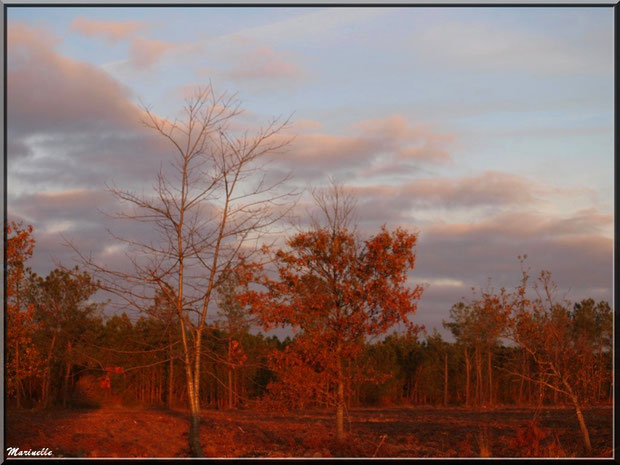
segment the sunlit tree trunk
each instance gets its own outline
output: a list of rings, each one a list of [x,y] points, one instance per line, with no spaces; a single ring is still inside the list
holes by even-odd
[[[345,404],[344,391],[344,377],[342,363],[342,359],[338,353],[338,362],[337,397],[336,422],[336,437],[337,441],[342,442],[344,439],[344,408]]]
[[[20,363],[19,356],[20,352],[19,345],[19,340],[17,340],[15,344],[15,373],[16,395],[16,402],[17,408],[21,408],[21,388],[20,367]]]
[[[489,347],[487,354],[488,358],[488,378],[489,384],[488,382],[489,396],[489,405],[492,406],[494,405],[493,394],[493,387],[492,364],[492,349]]]
[[[42,385],[41,396],[41,406],[44,408],[48,406],[49,402],[49,395],[51,380],[51,361],[56,340],[57,335],[57,331],[54,331],[46,363],[46,368]]]
[[[173,402],[174,380],[174,362],[172,354],[172,344],[170,341],[169,350],[169,359],[168,382],[168,395],[167,400],[168,408],[173,408]]]
[[[519,406],[523,405],[523,398],[524,388],[525,376],[521,376],[519,390],[518,400],[518,404]],[[523,355],[522,354],[521,368],[522,374],[525,375],[525,359]]]
[[[469,355],[467,348],[465,347],[464,351],[466,367],[466,372],[465,395],[465,402],[466,406],[470,406],[471,399],[470,398],[470,371],[471,371]]]
[[[444,355],[444,395],[443,401],[444,407],[448,405],[448,355],[447,351]]]
[[[71,358],[72,356],[72,345],[70,341],[67,341],[67,360],[65,368],[65,373],[63,386],[63,390],[62,407],[66,407],[68,399],[68,393],[70,376],[72,364]]]
[[[565,391],[573,404],[583,439],[585,448],[587,453],[590,454],[592,453],[592,448],[588,429],[582,412],[581,407],[579,400],[577,396],[568,382],[564,378],[561,383],[564,385]]]
[[[587,454],[591,454],[592,450],[588,429],[580,407],[579,404],[575,398],[573,398],[573,402],[578,420],[580,428],[583,438]]]
[[[233,388],[233,378],[232,355],[232,339],[229,335],[228,342],[227,372],[228,384],[228,408],[231,409],[234,407]]]
[[[482,397],[481,393],[482,389],[482,367],[481,352],[479,346],[475,346],[475,351],[476,378],[475,401],[476,405],[480,406]]]

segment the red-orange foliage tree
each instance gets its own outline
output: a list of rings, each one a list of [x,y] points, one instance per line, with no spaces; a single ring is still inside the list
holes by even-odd
[[[21,407],[22,387],[22,380],[39,374],[41,362],[40,356],[32,340],[36,325],[33,316],[33,307],[24,305],[23,297],[26,272],[25,263],[32,254],[34,246],[34,240],[32,236],[32,226],[22,227],[20,223],[11,222],[7,224],[6,235],[6,312],[7,317],[6,346],[6,369],[8,394],[15,396],[17,407]]]
[[[383,227],[380,233],[366,240],[360,240],[352,230],[347,227],[352,211],[351,199],[345,196],[341,187],[335,186],[329,191],[314,196],[325,216],[327,225],[320,227],[317,221],[311,230],[296,234],[287,241],[287,247],[276,252],[273,260],[278,272],[275,279],[264,276],[261,281],[266,290],[252,293],[252,307],[266,327],[274,325],[293,327],[299,334],[290,349],[273,359],[281,376],[280,381],[290,393],[302,397],[317,396],[329,405],[336,406],[336,439],[343,440],[344,433],[345,390],[353,363],[361,351],[366,337],[380,335],[398,323],[403,323],[413,330],[411,319],[422,292],[422,287],[409,288],[406,284],[409,271],[414,269],[417,236],[399,228],[391,233]]]

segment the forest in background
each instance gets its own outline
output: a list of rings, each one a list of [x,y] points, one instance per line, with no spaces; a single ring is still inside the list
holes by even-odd
[[[490,291],[453,305],[445,325],[452,333],[456,342],[446,342],[436,330],[429,334],[423,328],[387,335],[374,342],[365,342],[355,363],[349,364],[345,390],[346,408],[398,406],[460,406],[486,410],[502,406],[580,406],[610,405],[613,395],[612,368],[613,314],[608,303],[585,299],[570,306],[555,304],[549,313],[538,313],[532,327],[518,331],[522,338],[534,329],[537,348],[527,341],[508,342],[507,336],[515,332],[516,319],[505,313],[497,294]],[[56,269],[41,278],[25,266],[34,246],[32,228],[10,223],[8,241],[6,372],[9,404],[21,408],[71,407],[76,408],[124,407],[152,407],[185,408],[188,403],[179,327],[162,300],[155,302],[163,307],[133,321],[125,314],[104,317],[105,305],[90,302],[98,287],[89,274],[76,268],[69,270]],[[334,379],[322,373],[320,365],[307,362],[317,377],[313,380],[293,365],[300,359],[282,357],[295,347],[296,337],[281,339],[255,331],[256,318],[233,297],[238,288],[229,284],[219,289],[220,319],[203,333],[200,408],[205,409],[252,409],[278,411],[332,408],[337,403]]]

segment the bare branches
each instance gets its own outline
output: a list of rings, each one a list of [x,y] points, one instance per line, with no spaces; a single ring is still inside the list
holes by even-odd
[[[252,134],[234,121],[242,112],[236,96],[225,93],[217,95],[210,84],[186,99],[181,120],[172,121],[158,116],[144,106],[144,125],[154,131],[171,149],[168,164],[159,168],[149,194],[141,194],[117,187],[107,188],[122,206],[122,210],[111,216],[116,219],[149,226],[141,232],[130,235],[111,235],[123,248],[125,255],[125,268],[112,268],[72,247],[80,259],[100,280],[100,288],[120,298],[124,304],[141,312],[151,313],[158,310],[152,306],[158,296],[172,309],[180,326],[192,421],[190,440],[192,450],[200,453],[195,429],[199,408],[201,335],[205,327],[213,290],[221,275],[234,268],[242,260],[240,250],[253,250],[262,235],[287,214],[296,195],[282,190],[287,177],[271,182],[266,181],[264,161],[267,155],[277,153],[288,145],[290,140],[280,135],[289,122],[275,119]]]
[[[347,230],[356,226],[356,200],[350,193],[346,192],[343,186],[330,179],[331,184],[330,187],[323,189],[313,189],[312,195],[320,212],[323,217],[322,219],[315,216],[311,216],[312,226],[315,230],[325,226],[334,234],[339,231]]]

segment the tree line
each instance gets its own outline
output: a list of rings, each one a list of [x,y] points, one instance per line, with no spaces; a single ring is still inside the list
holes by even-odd
[[[536,301],[526,301],[522,286],[510,298],[504,289],[497,292],[488,289],[453,305],[444,324],[455,340],[448,343],[435,329],[431,334],[420,328],[384,336],[378,341],[360,341],[354,365],[349,363],[341,390],[345,409],[363,406],[408,405],[461,406],[484,409],[499,406],[575,406],[587,406],[612,402],[612,311],[607,302],[585,299],[572,305],[555,303],[549,274],[543,273],[537,287],[543,294]],[[107,405],[184,407],[188,401],[184,378],[180,331],[167,310],[163,296],[156,300],[150,314],[131,320],[126,314],[105,316],[105,304],[91,303],[98,286],[86,271],[55,269],[42,278],[25,266],[34,245],[31,228],[10,222],[8,240],[6,372],[8,401],[19,407],[38,408],[57,406],[94,407]],[[243,286],[232,277],[218,287],[219,319],[204,332],[201,356],[203,366],[200,408],[282,408],[286,409],[331,408],[338,405],[338,379],[327,375],[331,368],[317,350],[307,349],[308,339],[301,333],[280,339],[252,329],[258,322],[236,296],[243,295]]]

